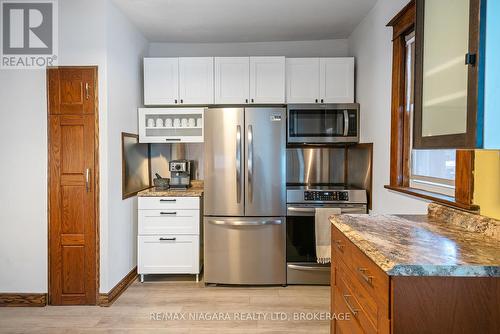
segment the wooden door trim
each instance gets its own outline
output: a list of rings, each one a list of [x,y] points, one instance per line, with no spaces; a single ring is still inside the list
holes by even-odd
[[[95,232],[95,284],[95,305],[99,302],[100,274],[100,186],[99,133],[98,74],[98,65],[92,66],[65,66],[47,67],[46,72],[47,115],[47,155],[48,159],[47,180],[47,194],[48,198],[47,207],[47,224],[48,260],[47,273],[48,283],[45,303],[50,305],[52,301],[51,298],[51,262],[50,257],[51,253],[50,242],[50,231],[51,233],[50,220],[51,215],[50,206],[51,190],[50,153],[50,145],[51,141],[50,132],[50,117],[51,103],[49,94],[50,82],[51,78],[50,74],[50,70],[57,69],[93,69],[95,81],[93,86],[94,106],[93,114],[95,123],[94,126],[94,160],[92,184],[94,191],[94,210]]]

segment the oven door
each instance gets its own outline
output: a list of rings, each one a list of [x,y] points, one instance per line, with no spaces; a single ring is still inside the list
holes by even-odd
[[[289,105],[287,112],[288,132],[287,139],[288,143],[353,143],[359,141],[359,135],[358,131],[359,123],[359,104],[329,104],[327,105]]]
[[[307,284],[330,285],[330,264],[317,264],[315,237],[315,209],[318,207],[330,207],[341,208],[342,214],[355,213],[366,213],[366,205],[341,204],[337,205],[325,205],[317,204],[313,205],[307,204],[287,204],[287,211],[286,236],[287,284]]]

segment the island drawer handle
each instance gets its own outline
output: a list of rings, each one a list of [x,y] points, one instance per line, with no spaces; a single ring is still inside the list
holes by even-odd
[[[352,307],[353,306],[349,303],[349,299],[348,298],[352,296],[348,294],[342,294],[344,301],[346,304],[350,312],[356,317],[359,310],[356,309]]]
[[[342,252],[344,252],[344,245],[343,245],[341,240],[336,240],[335,243],[336,243],[336,247]]]
[[[176,212],[160,212],[160,215],[175,215],[178,213]]]
[[[368,269],[361,267],[360,268],[359,266],[358,271],[360,275],[363,279],[363,280],[367,282],[368,284],[373,286],[373,276],[367,275]]]
[[[176,199],[160,199],[160,202],[176,202]]]

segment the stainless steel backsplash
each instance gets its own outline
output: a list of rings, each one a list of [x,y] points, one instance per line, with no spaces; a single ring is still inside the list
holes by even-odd
[[[287,148],[286,152],[287,158],[286,164],[287,166],[287,184],[344,184],[345,152],[345,148]]]
[[[178,144],[151,144],[151,167],[152,177],[154,178],[155,173],[159,173],[163,177],[170,178],[170,173],[168,169],[168,163],[172,160],[183,159],[192,160],[193,162],[192,166],[193,176],[194,179],[203,179],[203,165],[204,153],[203,144],[199,143],[182,143]]]

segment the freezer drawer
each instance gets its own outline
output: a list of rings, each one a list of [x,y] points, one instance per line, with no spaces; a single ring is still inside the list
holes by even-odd
[[[200,272],[199,249],[199,236],[195,235],[159,235],[155,236],[138,236],[138,274],[197,274]]]
[[[139,218],[138,235],[159,234],[199,234],[200,216],[200,210],[138,210]]]
[[[204,222],[204,277],[205,283],[260,285],[286,284],[285,241],[285,218],[267,218],[263,217],[255,218],[243,217],[239,218],[205,217]]]

